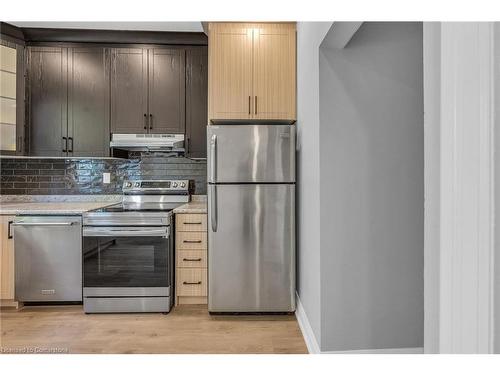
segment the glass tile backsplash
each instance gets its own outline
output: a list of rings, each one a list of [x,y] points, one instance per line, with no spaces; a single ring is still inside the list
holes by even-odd
[[[46,159],[0,158],[0,194],[11,194],[18,195],[22,194],[41,195],[55,194],[59,195],[80,194],[120,194],[122,190],[122,184],[125,179],[189,179],[194,180],[195,188],[194,194],[206,194],[206,160],[196,160],[180,157],[170,157],[166,154],[158,153],[132,153],[129,159]],[[107,171],[112,175],[110,184],[103,184],[102,173]]]

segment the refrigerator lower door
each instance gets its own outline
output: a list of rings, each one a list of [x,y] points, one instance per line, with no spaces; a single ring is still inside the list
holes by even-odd
[[[208,228],[209,246],[209,312],[294,312],[295,306],[295,184],[246,184],[244,185],[209,185],[209,224]]]

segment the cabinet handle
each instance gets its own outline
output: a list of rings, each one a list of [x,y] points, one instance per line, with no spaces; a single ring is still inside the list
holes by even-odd
[[[184,243],[202,243],[202,241],[200,240],[183,240]]]
[[[11,230],[11,227],[13,223],[13,221],[8,221],[8,239],[12,239],[13,237]]]
[[[185,222],[182,224],[187,225],[200,225],[203,223],[201,222]]]
[[[257,96],[255,96],[255,115],[257,115]]]
[[[71,141],[71,149],[70,149],[67,151],[73,153],[73,146],[74,142],[73,144],[73,139],[72,137],[68,137],[68,140]]]
[[[22,136],[19,136],[17,140],[18,140],[18,145],[16,146],[16,150],[18,153],[22,153],[23,150],[22,143],[23,145]]]
[[[65,148],[61,151],[64,152],[66,153],[68,148],[68,141],[67,137],[62,137],[65,142]]]
[[[152,124],[153,120],[153,115],[151,114],[149,114],[149,120],[150,118],[149,125],[149,129],[152,130],[153,128]]]
[[[250,116],[251,112],[251,96],[249,96],[248,99],[248,113]]]
[[[188,154],[189,154],[189,150],[190,142],[189,144],[190,139],[188,138],[186,138],[186,142],[185,153]]]
[[[197,262],[202,260],[202,258],[191,259],[187,258],[183,258],[183,261],[194,261],[192,262],[196,261]]]
[[[147,115],[148,114],[144,113],[144,121],[145,123],[144,128],[146,131],[147,127]]]
[[[184,281],[183,284],[186,285],[199,285],[203,283],[201,281],[195,282],[188,282]]]

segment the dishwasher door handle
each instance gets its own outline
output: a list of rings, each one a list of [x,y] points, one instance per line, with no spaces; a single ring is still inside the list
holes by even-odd
[[[18,226],[71,226],[75,224],[77,224],[77,222],[41,222],[37,223],[33,222],[15,222],[11,225]]]

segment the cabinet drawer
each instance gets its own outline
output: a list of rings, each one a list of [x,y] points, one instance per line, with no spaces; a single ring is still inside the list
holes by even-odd
[[[177,267],[188,268],[207,268],[207,250],[180,250],[177,254]]]
[[[176,232],[176,246],[178,250],[186,249],[189,250],[198,250],[207,249],[207,232]]]
[[[181,268],[177,270],[177,296],[207,296],[207,268]]]
[[[207,231],[207,214],[176,214],[176,231]]]

